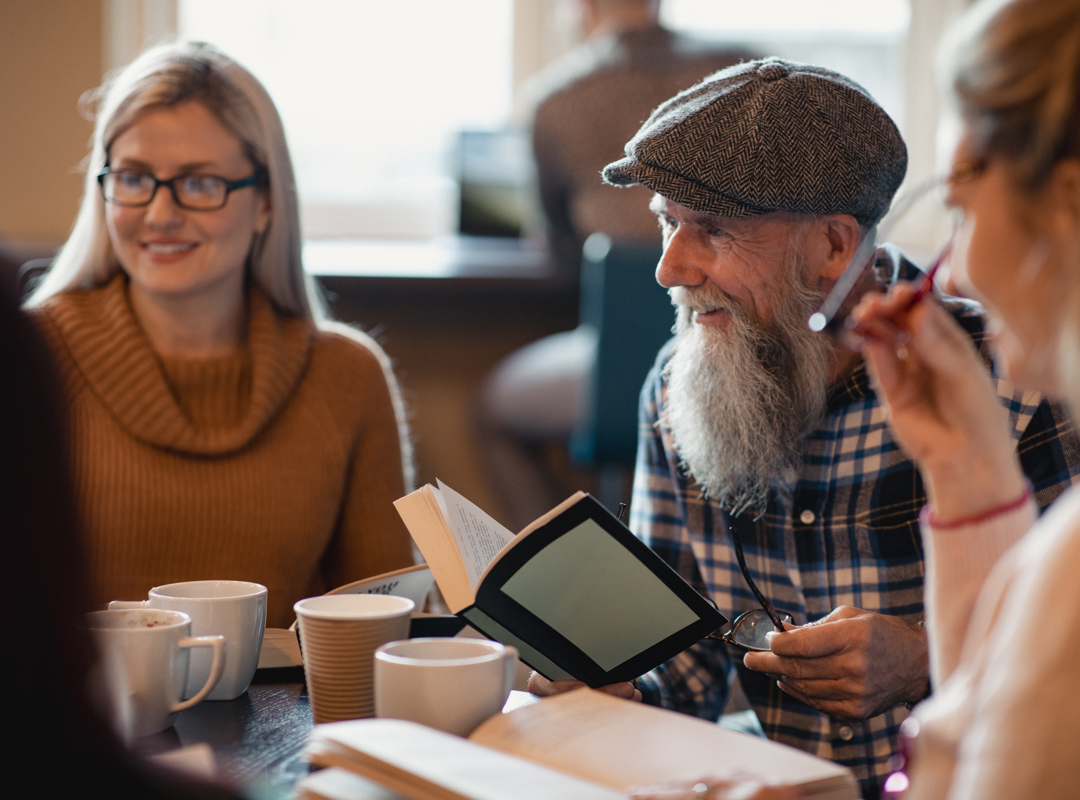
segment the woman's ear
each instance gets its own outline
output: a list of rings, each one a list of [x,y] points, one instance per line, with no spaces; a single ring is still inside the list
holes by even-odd
[[[825,238],[821,245],[824,256],[818,269],[818,275],[823,281],[834,282],[842,275],[858,248],[863,236],[863,231],[854,217],[848,214],[824,215],[817,220],[821,226],[818,230],[818,235]]]
[[[1044,185],[1029,197],[1030,209],[1029,219],[1036,241],[1031,252],[1040,254],[1037,259],[1030,254],[1020,269],[1020,280],[1030,283],[1042,274],[1042,279],[1060,287],[1062,278],[1067,277],[1071,286],[1075,266],[1080,260],[1080,159],[1068,158],[1056,163]]]
[[[261,235],[265,232],[270,222],[272,215],[272,207],[269,192],[264,190],[259,192],[260,204],[257,213],[255,225],[255,230],[256,234]]]
[[[1048,226],[1046,233],[1062,244],[1068,243],[1072,247],[1080,238],[1080,160],[1068,157],[1055,165],[1043,190],[1042,214]]]

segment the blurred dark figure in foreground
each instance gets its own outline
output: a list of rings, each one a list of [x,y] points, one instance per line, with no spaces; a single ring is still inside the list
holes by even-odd
[[[19,268],[21,263],[13,252],[0,241],[0,281],[2,281],[5,287],[11,287],[16,285]]]
[[[8,689],[3,708],[6,727],[12,737],[4,753],[9,773],[4,777],[5,796],[28,797],[193,798],[215,800],[235,797],[220,787],[191,781],[153,767],[124,750],[90,696],[95,657],[88,631],[80,625],[80,615],[89,609],[88,591],[83,570],[84,561],[67,471],[59,384],[51,369],[51,356],[30,321],[18,311],[13,286],[0,285],[0,526],[4,555],[0,562],[0,604],[5,610],[5,657],[0,660],[0,684]]]

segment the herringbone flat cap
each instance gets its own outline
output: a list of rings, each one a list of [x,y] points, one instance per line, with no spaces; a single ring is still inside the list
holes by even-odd
[[[771,58],[744,63],[722,70],[659,106],[625,148],[626,156],[603,169],[605,182],[621,186],[641,183],[662,196],[701,213],[740,217],[780,211],[814,214],[848,213],[864,226],[873,225],[884,215],[907,170],[907,150],[893,121],[860,85],[828,69]]]

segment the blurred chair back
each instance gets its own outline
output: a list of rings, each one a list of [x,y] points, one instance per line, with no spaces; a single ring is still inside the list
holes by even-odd
[[[583,251],[580,314],[580,324],[593,326],[598,332],[597,358],[592,376],[587,411],[582,424],[571,433],[570,452],[576,463],[592,465],[632,465],[635,457],[638,422],[638,399],[644,381],[661,347],[671,336],[675,313],[666,291],[655,281],[655,270],[662,252],[661,244],[645,242],[614,242],[604,234],[594,234],[586,241]]]

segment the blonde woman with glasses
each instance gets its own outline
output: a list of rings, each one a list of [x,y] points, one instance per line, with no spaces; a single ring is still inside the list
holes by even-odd
[[[155,585],[187,579],[227,578],[260,582],[269,588],[268,625],[288,625],[293,602],[339,584],[411,564],[411,545],[391,502],[409,488],[409,450],[398,388],[382,349],[364,334],[328,321],[303,271],[295,180],[280,119],[266,90],[247,70],[207,44],[181,43],[152,48],[108,82],[101,92],[84,196],[73,233],[27,302],[54,349],[65,378],[73,470],[81,521],[88,548],[95,603],[143,597]]]

